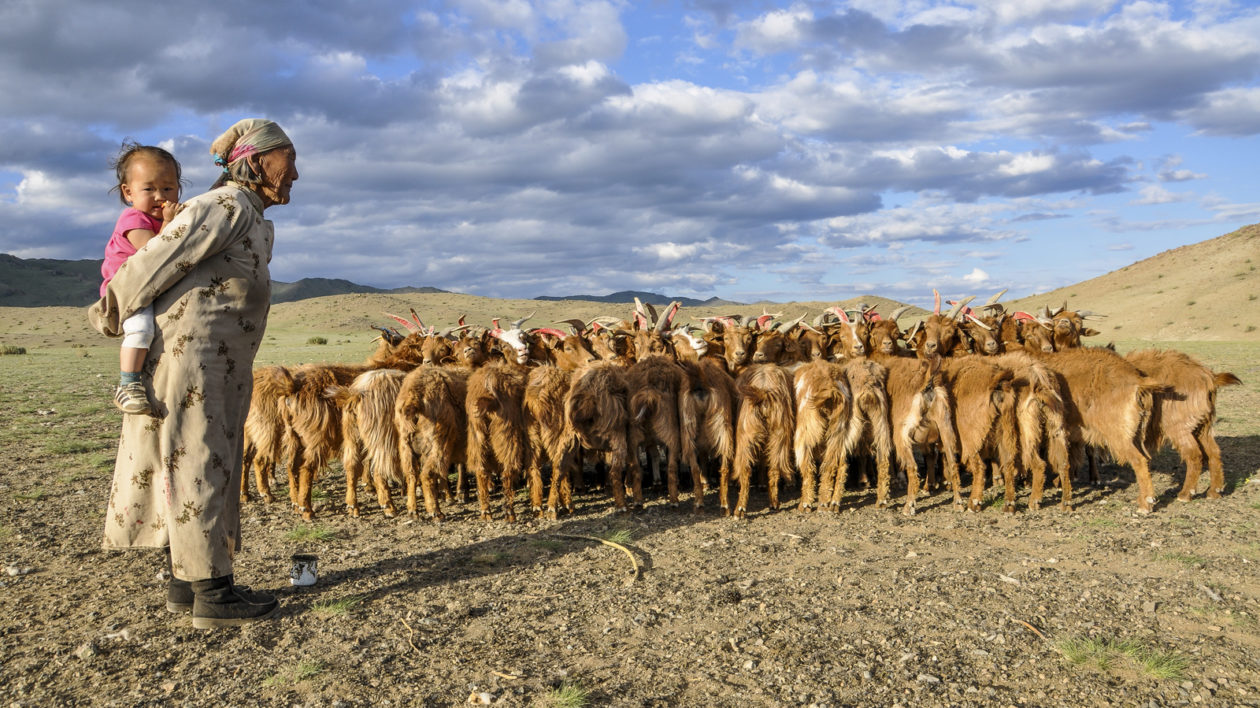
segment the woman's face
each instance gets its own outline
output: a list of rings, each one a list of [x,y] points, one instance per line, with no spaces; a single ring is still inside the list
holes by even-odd
[[[296,166],[296,152],[292,145],[267,151],[258,156],[256,165],[257,171],[263,178],[258,191],[264,202],[264,208],[277,204],[287,204],[290,200],[291,185],[299,176]]]

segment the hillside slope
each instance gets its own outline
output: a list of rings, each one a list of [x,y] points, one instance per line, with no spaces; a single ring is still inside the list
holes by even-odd
[[[1076,285],[1003,303],[1010,309],[1036,310],[1045,305],[1088,309],[1108,316],[1090,322],[1102,334],[1092,341],[1102,344],[1109,340],[1192,341],[1260,341],[1260,225],[1252,225],[1213,239],[1174,249]],[[428,326],[447,327],[464,314],[470,324],[488,325],[494,317],[505,323],[533,313],[529,326],[546,326],[569,317],[589,320],[597,316],[629,317],[633,303],[609,303],[573,300],[502,300],[462,294],[437,292],[353,294],[311,298],[272,306],[268,338],[304,340],[315,335],[371,339],[373,325],[395,325],[384,312],[405,316],[414,307]],[[107,343],[87,326],[85,307],[0,307],[0,344],[27,347]],[[878,312],[888,314],[902,304],[873,294],[836,303],[813,301],[772,305],[769,311],[791,320],[805,313],[808,322],[832,305],[878,304]],[[767,310],[762,304],[684,307],[679,322],[715,315],[759,315]],[[926,311],[914,308],[901,320],[905,328]],[[978,302],[984,302],[992,293],[976,293]]]
[[[1204,340],[1209,341],[1235,340],[1260,341],[1260,225],[1255,223],[1219,237],[1167,251],[1081,283],[1005,303],[1008,309],[1033,311],[1047,305],[1054,309],[1066,303],[1069,307],[1106,314],[1105,318],[1091,320],[1090,325],[1102,333],[1093,341],[1103,343],[1110,339],[1146,339],[1158,341]],[[982,294],[977,300],[983,302],[989,294]]]

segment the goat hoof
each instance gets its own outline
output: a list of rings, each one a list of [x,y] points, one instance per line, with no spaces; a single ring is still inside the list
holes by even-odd
[[[914,504],[907,503],[903,508],[902,513],[906,516],[913,516],[916,512],[916,508]]]
[[[1193,494],[1192,492],[1181,492],[1176,496],[1176,501],[1181,502],[1188,502],[1192,500]]]
[[[480,515],[480,519],[484,521],[491,521],[493,518],[491,512],[482,512]]]
[[[346,510],[347,515],[353,518],[359,518],[360,514],[359,508],[356,506],[349,506]]]
[[[1207,498],[1212,499],[1218,499],[1223,495],[1224,489],[1209,488],[1206,494]]]
[[[277,499],[271,494],[269,493],[262,496],[262,502],[269,504],[274,503]]]
[[[1014,504],[1005,504],[1003,508],[1003,512],[1007,514],[1015,514],[1016,509]]]

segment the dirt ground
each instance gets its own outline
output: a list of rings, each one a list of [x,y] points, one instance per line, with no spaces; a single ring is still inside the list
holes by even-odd
[[[98,549],[106,471],[82,476],[69,492],[9,507],[0,582],[0,699],[7,705],[455,705],[483,699],[502,705],[556,704],[559,686],[579,686],[589,705],[1179,705],[1260,705],[1260,545],[1255,534],[1260,485],[1234,475],[1225,499],[1174,503],[1171,475],[1158,473],[1162,505],[1148,518],[1133,513],[1136,486],[1123,471],[1106,467],[1103,487],[1079,490],[1077,511],[957,513],[938,492],[913,519],[873,507],[870,495],[855,491],[841,514],[766,511],[764,494],[753,497],[757,512],[743,522],[669,507],[658,496],[640,513],[615,514],[601,489],[581,494],[577,514],[560,522],[484,523],[464,504],[443,524],[385,519],[372,504],[364,519],[346,519],[336,501],[326,501],[313,528],[329,534],[325,540],[293,541],[297,522],[284,503],[251,503],[242,511],[247,547],[238,564],[238,579],[282,597],[280,617],[238,630],[200,631],[165,610],[159,551],[106,552]],[[1075,664],[1063,653],[1068,641],[1089,639],[1138,645],[1185,661],[1178,676],[1156,679],[1130,659]],[[318,554],[320,579],[313,588],[293,589],[287,582],[288,557],[299,550]],[[1226,459],[1256,461],[1256,440],[1224,439]],[[14,499],[15,473],[34,461],[20,456],[0,472],[7,498]],[[323,480],[328,500],[338,500],[344,489],[331,474]],[[618,532],[638,571],[625,552],[597,540]]]
[[[481,522],[473,504],[452,504],[445,524],[386,518],[366,493],[361,520],[343,515],[344,482],[334,469],[323,476],[317,520],[304,524],[282,503],[251,502],[242,509],[245,544],[236,572],[240,582],[281,596],[280,616],[249,627],[208,632],[165,610],[160,551],[104,552],[100,539],[119,421],[109,402],[108,360],[50,357],[4,357],[0,394],[0,663],[0,705],[442,705],[484,701],[506,706],[584,704],[623,706],[861,706],[1260,705],[1260,436],[1220,434],[1228,481],[1225,498],[1175,503],[1181,466],[1168,450],[1153,460],[1159,503],[1152,516],[1135,514],[1136,487],[1129,470],[1104,466],[1100,487],[1077,486],[1075,511],[1062,513],[1052,492],[1043,511],[1016,512],[956,513],[942,491],[927,498],[914,518],[873,506],[873,495],[854,489],[840,514],[797,512],[798,489],[787,489],[785,509],[768,512],[764,490],[755,490],[747,521],[721,518],[712,494],[704,514],[669,507],[653,489],[646,510],[615,514],[598,478],[577,499],[577,514],[559,521]],[[297,551],[318,554],[320,581],[309,589],[288,585],[288,558]],[[1230,400],[1221,403],[1231,420],[1252,416]]]

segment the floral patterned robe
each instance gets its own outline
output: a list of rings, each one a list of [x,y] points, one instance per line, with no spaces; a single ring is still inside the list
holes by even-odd
[[[195,580],[232,574],[234,553],[240,548],[239,493],[242,468],[243,426],[251,395],[253,362],[265,329],[270,297],[269,263],[273,244],[273,224],[263,218],[263,201],[254,192],[232,183],[189,200],[168,227],[125,263],[88,314],[93,327],[111,337],[121,336],[121,322],[146,304],[154,305],[157,330],[141,372],[155,414],[125,415],[105,525],[104,548],[170,546],[174,573],[180,579]]]

